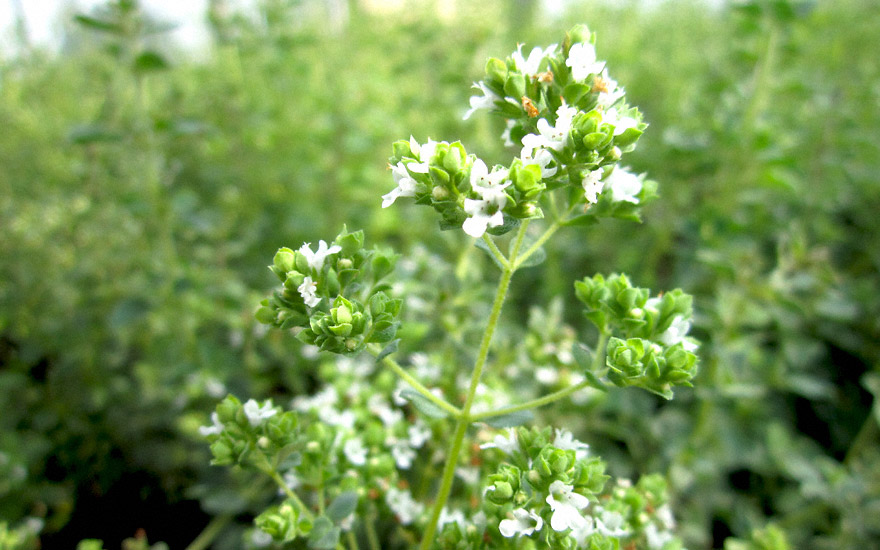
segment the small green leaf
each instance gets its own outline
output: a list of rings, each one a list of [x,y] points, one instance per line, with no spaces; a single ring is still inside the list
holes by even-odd
[[[523,261],[517,263],[517,267],[519,268],[536,266],[542,263],[546,260],[547,254],[543,247],[540,247],[535,251]],[[528,249],[525,245],[523,248]]]
[[[324,515],[316,519],[309,535],[308,544],[308,548],[316,550],[334,550],[339,540],[340,534],[340,529],[332,524],[334,523]]]
[[[442,409],[423,395],[411,389],[405,389],[400,394],[401,397],[410,401],[418,411],[430,418],[442,418],[447,416],[447,412]]]
[[[380,362],[386,357],[397,351],[399,345],[400,339],[395,339],[386,345],[376,357],[376,363]]]
[[[74,20],[81,25],[90,29],[115,34],[122,34],[123,32],[122,27],[118,23],[110,22],[85,15],[78,14],[74,16]]]
[[[111,130],[99,124],[84,124],[77,125],[70,129],[67,135],[67,139],[72,143],[81,145],[93,143],[119,141],[122,137],[120,133]]]
[[[333,522],[337,524],[355,511],[358,501],[358,494],[354,491],[346,491],[337,496],[326,510],[326,514]]]
[[[496,256],[489,247],[487,243],[482,239],[477,239],[474,244],[476,248],[485,251],[499,269],[504,269],[504,267]]]
[[[152,51],[144,51],[136,57],[133,63],[133,68],[135,72],[145,72],[161,70],[168,68],[168,64],[161,55]]]
[[[499,428],[507,428],[519,426],[534,419],[534,413],[530,410],[523,410],[491,417],[480,420],[492,427]]]

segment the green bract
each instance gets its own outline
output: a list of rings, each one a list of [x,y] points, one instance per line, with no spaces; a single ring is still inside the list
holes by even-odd
[[[284,247],[278,251],[270,268],[283,284],[283,288],[261,303],[262,307],[255,314],[259,321],[282,329],[299,328],[297,338],[304,342],[335,353],[353,355],[361,352],[366,344],[388,342],[393,339],[399,326],[398,318],[402,301],[386,295],[391,286],[383,280],[394,268],[398,255],[386,250],[363,248],[363,231],[351,233],[343,231],[328,248],[322,240],[319,252],[312,253],[308,243],[296,251]]]

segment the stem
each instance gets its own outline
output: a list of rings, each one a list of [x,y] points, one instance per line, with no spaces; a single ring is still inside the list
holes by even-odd
[[[590,380],[585,380],[577,384],[566,388],[520,404],[503,408],[493,411],[489,411],[472,415],[470,417],[472,421],[478,421],[484,419],[531,409],[549,404],[568,396],[584,388],[592,386]],[[593,371],[597,370],[599,363],[599,357],[604,358],[604,351],[609,335],[602,333],[596,347],[596,352],[591,369]]]
[[[509,261],[504,255],[498,248],[494,241],[485,233],[482,238],[495,258],[499,263],[502,267],[503,270],[509,267]]]
[[[517,256],[522,245],[529,222],[527,219],[520,227],[515,239],[508,264],[504,269],[500,278],[489,319],[483,336],[472,374],[469,388],[456,425],[454,434],[447,453],[447,460],[434,506],[419,548],[423,550],[428,550],[432,545],[440,515],[447,502],[451,490],[455,472],[468,426],[472,421],[470,413],[495,330],[496,330],[502,307],[507,294],[511,278],[516,269]]]
[[[359,546],[357,542],[357,539],[355,535],[353,530],[347,532],[347,536],[349,548],[351,550],[359,550]]]
[[[377,519],[375,511],[371,511],[365,523],[365,529],[368,543],[370,550],[381,550],[381,546],[375,527],[376,521]]]
[[[528,247],[525,252],[518,256],[515,267],[518,268],[546,242],[555,232],[561,228],[563,224],[567,221],[572,212],[576,208],[573,206],[567,210],[564,217],[557,217],[554,221],[537,240]],[[552,200],[553,196],[551,193],[550,197]]]
[[[214,517],[198,536],[195,540],[186,547],[186,550],[202,550],[208,547],[216,537],[229,523],[235,516],[235,514],[225,514]]]
[[[461,410],[433,393],[405,370],[395,361],[390,357],[386,357],[382,359],[382,363],[388,367],[411,386],[415,390],[427,399],[456,418],[460,417]],[[367,349],[372,355],[377,356],[382,351],[378,345],[370,344]]]

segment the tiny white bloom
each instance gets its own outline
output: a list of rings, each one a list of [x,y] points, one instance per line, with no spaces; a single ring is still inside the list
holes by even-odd
[[[524,147],[521,152],[522,154],[521,159],[524,165],[538,165],[541,170],[541,178],[549,178],[556,174],[558,168],[555,166],[547,168],[554,159],[551,153],[545,148],[541,146],[536,147]],[[535,134],[529,134],[533,136]]]
[[[597,61],[597,57],[595,47],[589,43],[577,43],[571,46],[566,63],[567,66],[571,68],[573,79],[579,82],[585,80],[590,74],[599,74],[605,66],[605,61]]]
[[[582,182],[582,184],[587,202],[594,205],[598,200],[598,196],[601,192],[603,188],[603,184],[601,180],[603,172],[600,168],[584,175]]]
[[[616,168],[605,181],[604,189],[611,189],[611,197],[614,202],[624,201],[639,204],[638,194],[642,188],[642,183],[638,176],[630,172],[623,168]]]
[[[511,140],[511,130],[515,124],[515,120],[507,120],[506,124],[506,128],[500,136],[503,141],[505,146],[512,147],[516,144]]]
[[[601,87],[598,98],[598,105],[603,108],[609,108],[625,95],[624,89],[618,86],[618,83],[609,76],[607,69],[603,69],[601,75],[597,77],[600,81]]]
[[[543,519],[532,511],[528,511],[521,508],[513,510],[514,519],[503,519],[499,525],[499,530],[504,537],[510,538],[518,534],[520,535],[529,536],[536,531],[540,531],[543,526]]]
[[[391,454],[398,468],[405,470],[410,469],[416,456],[415,450],[411,448],[408,440],[400,439],[395,439],[391,441]]]
[[[319,419],[326,424],[351,430],[353,428],[356,421],[356,417],[353,411],[347,410],[340,412],[332,407],[324,407],[317,409]]]
[[[579,460],[586,458],[588,454],[589,445],[573,438],[573,435],[569,430],[556,428],[555,435],[554,444],[557,448],[565,450],[574,450],[576,454],[576,459]]]
[[[537,127],[539,134],[528,134],[521,139],[523,146],[520,157],[523,158],[529,157],[534,158],[534,150],[540,147],[544,147],[558,151],[561,151],[566,145],[574,116],[578,113],[578,110],[563,103],[557,110],[557,117],[554,126],[550,126],[549,122],[543,118],[538,120]]]
[[[415,424],[409,426],[408,429],[409,442],[410,446],[416,449],[421,448],[431,437],[432,433],[429,427],[420,420],[417,420]]]
[[[507,436],[500,434],[496,435],[491,442],[485,443],[480,446],[481,449],[496,448],[509,455],[518,450],[519,448],[515,430],[509,430]]]
[[[623,528],[625,524],[625,518],[618,512],[597,508],[596,512],[600,514],[596,521],[596,531],[605,536],[618,538],[629,535],[629,532]]]
[[[316,294],[317,283],[312,280],[311,276],[306,276],[303,281],[303,283],[297,288],[306,305],[310,307],[314,307],[317,306],[321,299]]]
[[[378,394],[375,394],[368,399],[367,406],[369,411],[378,416],[384,425],[389,428],[394,426],[403,420],[403,413],[399,410],[391,408],[389,404],[385,401],[384,397]]]
[[[466,528],[466,519],[462,511],[457,509],[450,512],[445,506],[441,511],[437,524],[438,530],[448,523],[455,523],[463,529]]]
[[[655,524],[651,523],[645,527],[644,532],[649,550],[662,550],[663,547],[674,538],[673,534],[668,531],[660,531]]]
[[[470,109],[463,115],[463,120],[467,120],[476,111],[480,109],[490,109],[494,107],[496,101],[502,100],[499,96],[487,87],[483,81],[476,83],[475,82],[473,87],[480,89],[484,95],[480,96],[476,95],[470,97],[469,101],[470,105]]]
[[[619,112],[616,108],[613,107],[603,112],[602,123],[614,126],[614,131],[613,133],[615,136],[620,135],[630,128],[638,128],[638,120],[629,116],[621,116]]]
[[[671,507],[667,504],[664,504],[656,510],[655,516],[662,524],[666,529],[670,529],[674,528],[676,524]]]
[[[540,367],[535,370],[535,380],[544,385],[555,385],[559,380],[559,374],[556,368],[547,366],[549,367]]]
[[[339,398],[338,394],[333,386],[328,386],[312,396],[298,396],[292,400],[292,407],[301,412],[310,412],[314,409],[319,410],[325,408],[330,408],[335,406]]]
[[[412,162],[406,165],[406,168],[413,173],[428,173],[429,169],[430,161],[433,156],[437,146],[439,143],[430,139],[423,145],[419,145],[411,136],[410,145],[413,153],[418,155],[420,162],[416,163]]]
[[[697,349],[697,345],[693,342],[687,339],[686,336],[690,328],[690,322],[686,321],[681,315],[677,315],[668,329],[658,337],[660,342],[668,346],[672,346],[681,343],[683,347],[686,351],[693,351]]]
[[[385,502],[396,516],[402,525],[408,525],[412,523],[423,513],[424,509],[423,505],[414,500],[409,492],[392,487],[387,492],[385,498]]]
[[[353,464],[359,466],[363,466],[366,462],[367,450],[360,438],[356,437],[351,437],[345,444],[343,448],[343,452],[345,455],[347,460]]]
[[[511,54],[513,60],[518,71],[528,76],[536,75],[541,71],[540,64],[543,59],[554,52],[557,46],[556,43],[544,49],[537,47],[532,49],[527,59],[522,56],[522,45],[519,45],[516,51]]]
[[[503,224],[503,213],[499,210],[492,214],[488,214],[488,209],[490,205],[489,201],[483,200],[464,199],[464,201],[464,211],[470,216],[462,223],[462,229],[470,236],[476,238],[482,237],[488,227],[496,227]]]
[[[490,200],[490,197],[496,197],[498,189],[503,189],[507,186],[500,183],[507,179],[508,174],[508,170],[504,169],[494,171],[490,173],[484,161],[480,159],[476,159],[473,163],[470,174],[470,183],[473,190],[481,195],[484,200]]]
[[[386,208],[390,206],[400,197],[415,197],[417,182],[409,174],[406,167],[402,162],[398,162],[397,166],[392,167],[392,175],[397,186],[388,193],[382,196],[383,201],[382,208]]]
[[[243,410],[250,424],[255,427],[260,425],[267,419],[277,414],[278,410],[274,408],[269,400],[266,400],[261,407],[255,399],[249,399],[244,405]]]
[[[455,469],[455,474],[467,484],[473,486],[478,484],[480,480],[480,472],[479,468],[475,467],[459,467]]]
[[[341,247],[337,245],[333,245],[328,248],[327,244],[324,240],[320,240],[317,252],[312,252],[310,248],[310,243],[305,243],[300,247],[299,252],[304,255],[310,268],[320,271],[324,263],[327,256],[341,251]]]
[[[217,412],[212,412],[211,417],[212,422],[212,426],[203,426],[199,427],[199,431],[202,436],[219,435],[224,430],[224,425],[219,421],[219,417]]]
[[[551,527],[556,531],[564,531],[568,529],[576,529],[583,526],[586,522],[580,511],[588,506],[589,502],[585,496],[573,492],[573,486],[566,485],[561,480],[556,480],[549,487],[550,493],[545,500],[550,506],[553,513],[551,520]]]

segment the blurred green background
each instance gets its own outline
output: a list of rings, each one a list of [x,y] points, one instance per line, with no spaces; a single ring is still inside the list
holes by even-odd
[[[730,536],[755,549],[774,547],[752,531],[773,522],[796,548],[880,548],[880,65],[876,55],[880,8],[874,0],[704,2],[683,0],[568,2],[552,12],[537,0],[403,2],[258,0],[247,11],[217,0],[207,6],[211,43],[200,56],[174,49],[164,24],[130,0],[113,0],[89,12],[65,14],[59,53],[24,48],[0,60],[0,524],[41,527],[43,548],[70,548],[83,537],[103,538],[111,548],[139,530],[181,549],[217,514],[233,514],[245,525],[255,505],[226,473],[210,467],[208,449],[197,430],[222,395],[291,397],[314,385],[315,361],[301,356],[295,339],[259,329],[252,312],[274,281],[264,268],[277,248],[334,237],[343,225],[366,230],[369,242],[390,244],[405,255],[415,250],[443,253],[470,246],[465,234],[437,231],[435,218],[405,204],[382,211],[379,197],[394,186],[384,163],[396,138],[459,140],[489,163],[510,159],[498,138],[504,123],[483,113],[461,120],[487,57],[555,42],[576,22],[598,32],[597,52],[651,125],[628,163],[659,181],[661,198],[647,208],[642,226],[609,220],[596,228],[561,231],[542,266],[518,275],[508,315],[514,319],[556,297],[573,302],[572,276],[624,270],[637,285],[693,292],[703,359],[695,387],[668,403],[627,391],[565,421],[622,476],[658,471],[668,476],[682,533],[690,549],[722,548]],[[234,521],[215,548],[238,548]],[[574,305],[562,315],[576,323]]]

